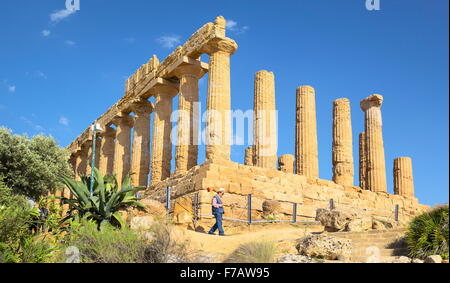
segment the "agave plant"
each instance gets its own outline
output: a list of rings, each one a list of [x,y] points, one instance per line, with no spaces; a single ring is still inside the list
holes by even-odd
[[[119,190],[117,179],[114,175],[103,177],[96,167],[94,170],[94,188],[92,197],[90,193],[90,177],[86,176],[82,176],[80,181],[75,181],[67,177],[62,177],[61,180],[69,189],[75,197],[71,199],[65,198],[61,198],[63,203],[69,204],[70,208],[68,212],[68,218],[78,217],[93,220],[99,225],[108,222],[117,227],[124,227],[124,222],[118,210],[130,207],[145,207],[139,202],[139,198],[136,196],[137,192],[146,189],[143,187],[132,187],[129,174],[125,177],[122,183],[121,189]]]

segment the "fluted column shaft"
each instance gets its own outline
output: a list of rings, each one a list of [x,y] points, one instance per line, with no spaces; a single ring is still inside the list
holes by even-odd
[[[278,170],[287,173],[294,173],[294,162],[295,158],[293,155],[289,154],[285,154],[285,155],[280,156],[278,160]]]
[[[208,89],[206,121],[206,131],[205,135],[206,147],[206,159],[212,160],[219,159],[230,160],[231,132],[231,101],[230,78],[230,55],[234,53],[237,48],[237,44],[232,40],[227,38],[223,38],[210,42],[205,51],[210,55],[208,83]]]
[[[146,187],[148,183],[148,178],[150,162],[150,115],[153,109],[153,107],[151,103],[145,100],[141,102],[134,104],[132,109],[135,114],[134,130],[133,147],[132,158],[131,173],[132,171],[131,180],[133,186],[142,186]]]
[[[245,149],[245,155],[244,164],[250,166],[254,166],[254,161],[253,163],[254,158],[253,151],[253,146],[251,146],[246,148]]]
[[[99,148],[100,148],[99,161],[99,171],[104,175],[112,175],[114,171],[114,156],[115,146],[114,142],[116,134],[115,130],[109,126],[105,126],[105,130],[102,134],[101,142]]]
[[[74,166],[75,179],[76,181],[80,181],[81,180],[80,176],[82,175],[81,172],[83,165],[82,166],[83,160],[83,152],[82,150],[78,150],[75,154],[75,168]]]
[[[91,175],[91,171],[92,151],[92,140],[89,140],[85,142],[85,144],[87,148],[86,166],[85,174],[86,176],[90,176]]]
[[[367,188],[372,191],[388,192],[387,190],[385,160],[383,139],[382,134],[382,128],[381,107],[383,99],[381,95],[372,95],[362,101],[361,102],[361,107],[365,114],[365,129],[366,137],[367,163]]]
[[[315,94],[314,88],[310,86],[302,86],[297,88],[296,95],[296,169],[297,174],[306,176],[312,178],[318,178],[319,174],[318,161],[318,147],[317,138],[316,117]]]
[[[87,169],[89,160],[89,156],[91,149],[91,145],[92,141],[88,140],[89,141],[86,141],[82,144],[81,149],[79,155],[80,160],[79,161],[77,169],[78,171],[78,176],[87,175],[88,175]],[[81,180],[81,178],[78,179]]]
[[[367,154],[366,150],[367,150],[366,140],[366,136],[365,132],[363,132],[359,134],[359,185],[361,189],[367,190]]]
[[[333,107],[333,134],[332,153],[333,175],[333,181],[344,186],[354,186],[354,171],[353,156],[352,133],[350,106],[350,101],[346,98],[334,100]]]
[[[254,86],[254,160],[255,166],[272,169],[276,169],[277,157],[277,117],[275,99],[275,88],[274,73],[263,70],[255,73]]]
[[[114,172],[120,187],[124,177],[130,173],[131,164],[131,155],[130,157],[131,149],[131,129],[133,125],[134,119],[127,115],[123,116],[118,116],[113,119],[113,122],[116,126],[116,138],[114,156]]]
[[[176,173],[184,172],[197,165],[198,153],[199,111],[198,107],[199,97],[198,80],[202,74],[202,70],[199,66],[189,65],[180,67],[177,71],[177,75],[180,79],[179,107],[178,110],[177,138],[175,168]]]
[[[414,197],[414,187],[412,167],[412,159],[408,157],[400,157],[394,160],[393,175],[394,173],[394,193],[398,195],[405,196]]]
[[[176,92],[168,89],[161,89],[159,94],[155,95],[155,105],[153,125],[152,151],[151,164],[151,184],[153,185],[169,177],[170,177],[172,153],[172,143],[171,138],[172,124],[170,120],[172,112],[172,99]]]

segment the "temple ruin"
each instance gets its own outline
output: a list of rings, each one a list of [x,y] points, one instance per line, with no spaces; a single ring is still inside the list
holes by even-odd
[[[315,89],[310,86],[300,86],[292,95],[296,108],[295,155],[277,156],[277,132],[270,126],[277,118],[267,113],[276,112],[275,75],[271,72],[263,70],[256,73],[254,83],[254,144],[245,150],[245,165],[230,161],[231,137],[231,118],[230,57],[238,48],[236,42],[226,36],[226,20],[218,16],[213,23],[208,23],[195,32],[184,45],[179,47],[160,63],[155,55],[126,81],[124,96],[96,120],[104,130],[94,142],[89,127],[67,147],[71,154],[71,162],[77,179],[90,172],[90,159],[92,155],[92,143],[96,143],[97,148],[95,164],[103,174],[116,174],[118,181],[131,172],[133,186],[147,186],[144,197],[164,201],[167,186],[171,188],[171,199],[192,199],[197,192],[200,215],[210,214],[210,195],[206,193],[205,188],[226,188],[224,202],[227,206],[227,216],[240,216],[250,193],[253,199],[252,212],[257,216],[262,214],[263,201],[274,200],[280,202],[280,212],[287,218],[292,217],[292,204],[298,204],[296,212],[298,219],[308,220],[315,219],[316,208],[329,208],[330,204],[382,219],[393,219],[395,213],[398,221],[404,222],[427,208],[414,197],[411,159],[404,157],[394,160],[394,194],[387,193],[386,174],[381,114],[382,96],[377,94],[371,95],[361,101],[360,106],[365,114],[365,132],[359,135],[359,185],[354,184],[354,165],[350,100],[343,98],[334,101],[332,118],[333,134],[332,149],[333,181],[319,179],[318,144],[316,122]],[[198,165],[198,110],[195,105],[199,102],[199,79],[208,74],[206,132],[206,161]],[[175,157],[175,168],[171,168],[172,154],[172,99],[179,95],[179,109]],[[209,55],[209,63],[202,62],[199,57],[204,54]],[[154,96],[154,104],[147,100]],[[150,126],[154,127],[150,138]],[[150,124],[152,114],[154,124]]]

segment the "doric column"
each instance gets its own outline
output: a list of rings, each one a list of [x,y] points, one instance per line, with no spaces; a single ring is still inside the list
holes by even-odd
[[[198,106],[199,98],[198,79],[204,74],[204,70],[198,65],[185,65],[179,67],[176,72],[177,77],[180,79],[179,102],[178,114],[176,154],[175,161],[175,169],[176,173],[184,172],[197,165],[198,153],[198,137],[199,111]]]
[[[318,178],[319,174],[318,161],[318,148],[317,137],[316,118],[315,95],[314,87],[309,86],[302,86],[296,89],[296,145],[295,143],[296,151],[296,174],[303,175],[312,178]]]
[[[404,196],[414,197],[414,186],[412,168],[412,159],[408,157],[400,157],[394,160],[393,176],[394,178],[394,194]]]
[[[254,160],[253,151],[253,146],[251,146],[246,148],[245,149],[245,157],[244,164],[250,166],[254,166],[253,158]]]
[[[105,126],[105,130],[102,134],[102,137],[100,145],[99,164],[99,168],[100,172],[104,175],[112,175],[114,171],[114,156],[115,146],[114,142],[116,134],[116,130],[115,130],[109,126]]]
[[[254,83],[254,160],[255,166],[272,169],[276,169],[277,157],[277,120],[275,100],[275,85],[274,74],[265,70],[261,70],[255,74]]]
[[[79,153],[79,156],[80,160],[77,159],[78,166],[77,167],[78,176],[79,178],[77,179],[81,180],[80,176],[84,175],[88,175],[87,168],[88,167],[89,153],[91,146],[92,141],[88,140],[89,141],[85,141],[81,146],[81,149]]]
[[[237,49],[237,44],[232,40],[228,38],[215,38],[209,42],[204,51],[210,55],[208,82],[207,112],[205,137],[206,143],[206,159],[212,160],[217,159],[221,159],[230,160],[231,132],[231,106],[230,83],[230,55],[234,53]],[[217,28],[225,30],[226,22],[223,17],[218,17],[215,22]]]
[[[280,158],[278,160],[278,170],[287,173],[294,173],[294,161],[295,159],[293,155],[289,154],[287,154],[280,156]]]
[[[144,101],[133,104],[132,109],[135,114],[133,148],[132,156],[131,179],[133,186],[147,186],[150,162],[150,115],[153,110],[153,105],[146,100]]]
[[[365,132],[363,132],[359,134],[359,185],[361,189],[367,190],[367,154],[366,149],[367,151],[366,142],[366,137]]]
[[[91,170],[92,152],[92,144],[93,144],[92,140],[87,140],[85,143],[86,148],[87,152],[86,163],[85,175],[88,176],[92,175],[91,174]]]
[[[83,159],[83,153],[81,149],[78,149],[74,154],[75,160],[75,164],[74,169],[75,179],[76,181],[80,181],[81,180],[80,176],[82,175],[80,173],[81,171]]]
[[[131,149],[131,129],[133,125],[134,119],[127,114],[124,114],[119,116],[114,117],[112,121],[115,126],[116,124],[116,138],[114,156],[114,174],[115,174],[120,187],[125,176],[130,173]]]
[[[384,98],[380,95],[374,94],[361,101],[361,108],[365,113],[365,128],[366,138],[367,160],[367,188],[372,191],[376,191],[387,192],[385,161],[384,149],[382,133],[382,129],[381,106]]]
[[[172,149],[171,133],[172,129],[172,124],[170,120],[172,112],[172,98],[178,93],[178,89],[168,86],[161,85],[156,87],[155,92],[157,92],[155,98],[153,128],[152,146],[151,169],[151,186],[169,177],[171,169]]]
[[[346,98],[342,98],[334,101],[333,106],[333,134],[332,153],[333,175],[333,182],[346,186],[354,186],[354,170],[353,157],[352,134],[352,130],[350,106],[350,101]]]

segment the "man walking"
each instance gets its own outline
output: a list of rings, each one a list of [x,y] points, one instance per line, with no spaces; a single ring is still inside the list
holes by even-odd
[[[218,192],[212,199],[212,213],[214,216],[216,220],[216,222],[209,232],[208,234],[214,234],[214,233],[217,229],[219,230],[219,234],[220,236],[224,236],[224,232],[222,226],[222,219],[224,211],[223,207],[223,203],[221,199],[224,194],[225,190],[223,188],[219,188]]]

